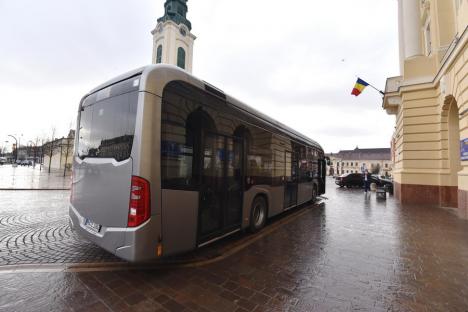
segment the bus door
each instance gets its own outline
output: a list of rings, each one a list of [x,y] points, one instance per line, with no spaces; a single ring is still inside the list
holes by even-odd
[[[285,153],[285,182],[284,180],[285,186],[284,207],[287,208],[297,205],[298,183],[298,162],[297,158],[294,153],[287,151]]]
[[[242,185],[243,181],[243,159],[242,154],[243,141],[237,138],[214,134],[206,134],[204,138],[202,177],[201,182],[199,213],[199,226],[198,235],[200,244],[239,228],[241,224],[242,212],[243,189]]]
[[[319,159],[318,163],[319,177],[318,176],[319,183],[318,190],[318,194],[323,194],[325,193],[326,183],[326,173],[327,163],[326,159]]]

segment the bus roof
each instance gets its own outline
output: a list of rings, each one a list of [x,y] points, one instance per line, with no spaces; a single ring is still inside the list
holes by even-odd
[[[143,76],[148,75],[154,71],[162,71],[170,74],[170,72],[183,74],[189,76],[191,83],[200,88],[215,91],[215,95],[225,97],[227,102],[241,110],[256,117],[265,122],[270,124],[284,133],[292,137],[309,145],[315,146],[323,151],[323,149],[320,144],[304,135],[278,121],[255,109],[248,105],[225,93],[221,90],[198,78],[175,66],[166,64],[160,64],[156,65],[150,65],[133,70],[119,76],[104,83],[90,91],[84,98],[91,94],[92,94],[109,86],[134,76],[143,75]],[[169,77],[172,75],[164,75]],[[162,94],[157,95],[162,97]],[[173,80],[168,80],[168,82]]]

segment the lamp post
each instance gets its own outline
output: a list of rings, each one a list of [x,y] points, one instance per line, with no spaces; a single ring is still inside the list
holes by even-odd
[[[13,138],[14,140],[15,138],[16,148],[15,159],[15,163],[17,162],[18,158],[18,150],[19,146],[18,145],[18,141],[16,137],[12,135],[8,135],[8,136]]]
[[[36,145],[33,141],[29,140],[31,141],[27,142],[31,144],[31,146],[34,145],[34,155],[33,168],[35,168],[37,155],[37,143]]]

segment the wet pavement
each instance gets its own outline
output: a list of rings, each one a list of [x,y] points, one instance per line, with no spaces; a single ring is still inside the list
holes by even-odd
[[[428,207],[408,206],[402,207],[391,197],[384,201],[377,201],[374,193],[367,197],[358,189],[337,189],[329,179],[327,198],[325,205],[304,208],[300,217],[282,225],[238,252],[217,262],[201,266],[144,270],[122,270],[107,272],[77,272],[0,274],[0,311],[273,311],[468,311],[468,222],[459,219],[450,211]]]
[[[48,190],[52,189],[57,190],[66,190],[70,188],[71,181],[70,178],[70,172],[67,172],[65,178],[63,170],[51,170],[51,173],[46,169],[37,164],[35,167],[31,166],[20,166],[4,165],[0,166],[0,190],[28,189],[43,190]]]
[[[120,261],[120,260],[89,242],[81,238],[70,229],[68,221],[68,200],[70,195],[70,191],[0,191],[0,266],[7,265],[50,263],[112,262]]]

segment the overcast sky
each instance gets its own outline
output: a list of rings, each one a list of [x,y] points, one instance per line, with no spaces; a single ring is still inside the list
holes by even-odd
[[[192,32],[199,38],[195,41],[193,73],[235,97],[316,140],[329,152],[358,147],[389,147],[394,125],[394,116],[388,116],[382,108],[382,97],[369,87],[358,98],[349,95],[358,76],[384,90],[386,77],[398,75],[397,4],[396,0],[297,0],[293,1],[281,0],[189,0],[188,17],[193,26]],[[56,127],[57,136],[66,136],[71,123],[75,127],[76,112],[81,97],[97,85],[124,72],[150,63],[152,54],[152,38],[150,31],[155,28],[157,18],[163,15],[164,0],[79,0],[20,0],[14,1],[0,0],[0,147],[6,144],[8,134],[23,135],[20,142],[51,137],[51,128]]]

